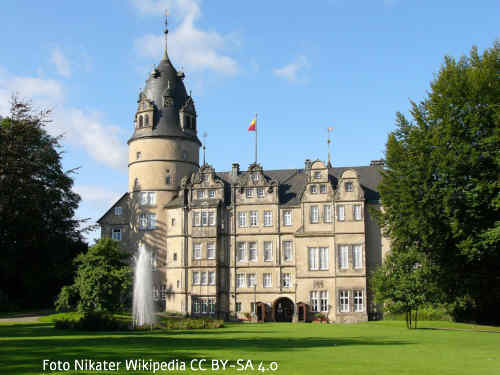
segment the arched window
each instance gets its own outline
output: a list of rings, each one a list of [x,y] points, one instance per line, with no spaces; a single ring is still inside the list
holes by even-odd
[[[143,126],[143,119],[142,115],[140,116],[139,117],[139,128],[142,128]]]
[[[146,114],[144,118],[144,125],[145,127],[149,126],[149,116]]]

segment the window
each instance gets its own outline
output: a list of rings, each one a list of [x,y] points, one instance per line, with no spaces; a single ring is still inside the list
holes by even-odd
[[[238,243],[237,256],[237,260],[240,261],[244,261],[246,258],[245,244],[244,242],[240,242]]]
[[[207,274],[206,272],[202,272],[200,273],[201,279],[200,277],[201,283],[201,285],[207,285]]]
[[[121,241],[122,237],[122,230],[118,228],[112,230],[112,239],[116,241]]]
[[[254,189],[252,188],[247,188],[246,191],[246,198],[250,198],[253,197],[254,193]]]
[[[146,230],[147,228],[147,215],[145,213],[141,213],[139,216],[139,229],[142,230]]]
[[[201,176],[202,182],[208,182],[209,178],[208,174],[202,174]]]
[[[353,268],[355,269],[359,269],[363,267],[362,256],[362,246],[360,245],[354,245],[353,248]]]
[[[339,248],[339,268],[342,269],[347,269],[348,267],[348,246],[346,245],[340,245]]]
[[[257,243],[255,242],[250,242],[249,245],[249,260],[252,261],[257,261]]]
[[[251,309],[251,313],[255,314],[256,312],[256,304],[255,302],[251,302],[250,305]]]
[[[173,261],[176,262],[177,260],[177,253],[174,253],[173,256]]]
[[[353,292],[354,312],[363,312],[364,310],[363,295],[363,291],[361,290],[354,290]]]
[[[240,302],[236,302],[235,307],[235,311],[237,312],[241,312],[242,303]]]
[[[361,205],[353,205],[353,214],[354,220],[358,221],[362,219]]]
[[[257,189],[257,196],[260,198],[264,197],[264,188],[260,188],[262,187],[258,188]]]
[[[154,301],[158,301],[159,299],[159,290],[157,286],[153,286],[152,295],[153,295],[153,299]]]
[[[257,211],[250,211],[250,226],[257,226],[258,222],[257,221]]]
[[[319,207],[317,206],[311,206],[310,209],[310,219],[311,223],[318,223],[319,221]]]
[[[209,299],[208,302],[208,311],[210,314],[214,314],[215,312],[215,300],[213,299]]]
[[[136,160],[142,159],[141,158],[141,154],[142,156],[141,152],[136,152]]]
[[[328,312],[328,292],[326,291],[320,291],[320,311],[323,312]]]
[[[201,312],[202,314],[206,314],[208,309],[208,301],[206,299],[202,299],[201,302]]]
[[[116,206],[114,209],[114,215],[117,216],[121,216],[122,214],[122,207],[120,206]]]
[[[286,263],[287,262],[291,261],[292,257],[292,241],[283,241],[283,259]]]
[[[199,285],[200,283],[200,273],[196,271],[194,271],[193,274],[193,285]]]
[[[326,247],[320,247],[319,250],[319,266],[320,270],[328,270],[328,248]]]
[[[177,280],[177,288],[180,288],[181,286],[181,281],[179,280]]]
[[[161,286],[160,297],[161,295],[161,300],[166,300],[167,291],[167,287],[166,284],[162,284]]]
[[[215,259],[216,255],[216,247],[214,242],[209,242],[207,245],[207,259]]]
[[[309,270],[318,270],[319,268],[318,249],[319,248],[315,248],[309,247],[308,250]]]
[[[327,188],[325,184],[321,184],[320,187],[320,193],[322,194],[326,194],[327,192]]]
[[[318,190],[317,189],[317,185],[311,185],[310,188],[310,192],[313,194],[317,194]]]
[[[197,190],[197,199],[204,199],[205,195],[205,191],[203,190]]]
[[[144,118],[144,125],[145,127],[149,126],[149,116],[146,114]]]
[[[340,312],[349,312],[349,294],[348,290],[340,290],[339,293],[339,308]]]
[[[344,221],[345,219],[345,206],[343,205],[338,205],[337,208],[337,215],[338,221]]]
[[[207,226],[208,224],[208,212],[206,211],[202,211],[201,214],[201,225],[203,226]]]
[[[314,174],[314,179],[320,179],[321,177],[321,172],[319,171],[315,171]]]
[[[259,175],[257,174],[252,174],[251,177],[253,182],[257,182],[259,179]]]
[[[318,312],[319,310],[319,295],[318,291],[311,291],[310,294],[310,298],[311,310],[314,312]]]
[[[214,199],[216,195],[216,191],[212,189],[210,190],[209,191],[209,198]]]
[[[256,274],[248,274],[247,277],[247,284],[248,288],[251,288],[255,286],[256,284]]]
[[[264,261],[272,261],[273,255],[272,246],[272,242],[270,241],[265,241],[264,244]]]
[[[170,185],[171,183],[171,176],[166,176],[165,181],[166,185]]]
[[[347,192],[352,192],[353,190],[353,186],[352,182],[346,182],[344,185],[346,193]]]
[[[264,211],[264,226],[272,226],[272,212],[273,211],[268,210]]]
[[[200,212],[194,212],[193,215],[193,225],[196,226],[200,226],[201,224],[201,217]]]
[[[236,287],[239,288],[243,288],[245,283],[245,274],[241,274],[241,273],[236,275]]]
[[[328,203],[328,205],[324,205],[323,209],[324,221],[326,223],[331,223],[331,207]]]
[[[282,287],[285,288],[290,288],[291,284],[291,274],[289,273],[284,273],[282,276]]]
[[[193,309],[192,307],[193,313],[200,313],[201,311],[201,300],[193,297]]]
[[[196,259],[201,259],[201,245],[200,243],[196,243],[194,244],[193,245],[193,258]]]
[[[264,288],[268,288],[272,287],[272,274],[270,273],[264,273],[263,276],[263,286]]]
[[[150,213],[148,215],[148,229],[152,230],[156,228],[156,214]]]
[[[239,227],[246,227],[247,225],[247,216],[246,212],[239,212],[238,215],[239,223]]]
[[[143,205],[154,205],[155,203],[155,192],[141,192],[140,195],[140,204]]]
[[[292,215],[291,210],[285,210],[283,214],[283,225],[286,226],[291,226],[292,224]]]
[[[215,226],[215,212],[212,212],[212,211],[208,213],[208,225],[211,226]]]
[[[171,221],[171,226],[175,226],[175,222],[176,222],[175,218],[172,218]]]
[[[142,128],[143,126],[143,116],[141,116],[143,115],[139,116],[139,127]]]

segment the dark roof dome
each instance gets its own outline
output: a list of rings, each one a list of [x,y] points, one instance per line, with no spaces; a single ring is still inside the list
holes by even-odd
[[[154,67],[146,81],[144,89],[141,94],[148,100],[153,102],[154,108],[154,117],[152,123],[152,127],[135,128],[134,133],[129,142],[134,139],[145,137],[158,136],[169,136],[187,138],[201,144],[196,135],[196,129],[182,129],[180,121],[179,111],[188,103],[192,105],[194,110],[194,104],[191,97],[187,93],[183,80],[185,76],[183,72],[179,72],[175,69],[170,60],[167,53],[167,46],[165,46],[164,56],[158,65]],[[165,29],[165,40],[169,30]]]

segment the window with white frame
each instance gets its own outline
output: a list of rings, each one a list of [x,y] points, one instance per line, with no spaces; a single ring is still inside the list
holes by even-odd
[[[208,300],[204,299],[202,299],[201,302],[201,312],[202,314],[206,314],[208,311]]]
[[[210,314],[214,314],[215,312],[215,299],[209,299],[208,302],[208,311]]]
[[[349,312],[349,291],[347,290],[340,290],[339,293],[339,312]]]
[[[317,194],[318,192],[317,185],[311,185],[310,188],[310,192],[313,194]]]
[[[353,214],[354,220],[359,221],[362,219],[362,214],[361,205],[353,205]]]
[[[345,191],[348,192],[352,192],[353,190],[353,183],[351,182],[346,182],[344,186],[345,186]]]
[[[208,243],[207,244],[207,259],[215,259],[216,257],[216,247],[215,242],[210,242]]]
[[[257,188],[257,197],[261,198],[264,197],[264,188],[260,187],[261,188]]]
[[[328,312],[328,292],[326,291],[320,291],[320,311],[323,312]]]
[[[211,226],[215,226],[215,212],[211,211],[208,214],[208,225]]]
[[[245,274],[244,274],[241,273],[236,275],[236,287],[239,288],[243,288],[245,285]]]
[[[338,255],[339,261],[338,261],[340,270],[341,269],[347,269],[348,267],[348,245],[339,245],[338,250],[339,254]]]
[[[291,261],[292,257],[292,241],[288,240],[287,241],[283,241],[283,259],[286,263],[287,262]]]
[[[148,216],[148,229],[151,230],[155,229],[156,227],[156,214],[152,213],[149,213]]]
[[[245,212],[239,212],[238,215],[238,219],[239,227],[246,227],[247,225],[247,213]]]
[[[245,242],[239,242],[237,246],[237,259],[238,261],[242,261],[246,260]]]
[[[235,311],[237,312],[241,312],[242,308],[242,303],[240,302],[236,302],[235,305]]]
[[[155,284],[153,287],[152,293],[153,299],[154,301],[158,301],[159,299],[159,289]]]
[[[155,192],[141,192],[140,195],[140,204],[141,206],[148,205],[154,205],[155,203]]]
[[[142,230],[146,230],[148,226],[148,221],[147,214],[143,213],[142,212],[139,216],[139,229]]]
[[[253,197],[254,195],[254,189],[252,188],[247,188],[246,191],[246,197],[249,198]]]
[[[320,179],[321,177],[321,172],[319,171],[315,171],[314,174],[314,179]]]
[[[204,199],[205,197],[205,191],[201,189],[200,189],[198,190],[197,191],[197,199]]]
[[[339,293],[339,312],[349,312],[349,291],[347,290],[340,290]]]
[[[337,208],[337,217],[338,221],[344,221],[345,219],[345,206],[343,205],[338,205]]]
[[[216,191],[212,189],[210,189],[209,192],[209,197],[210,199],[214,199],[216,195]]]
[[[324,205],[323,210],[324,222],[327,223],[331,223],[331,206],[329,203],[328,205]]]
[[[359,269],[363,267],[362,256],[362,246],[360,245],[353,245],[353,268],[355,269]]]
[[[215,285],[215,273],[214,271],[210,271],[209,273],[208,271],[208,284],[211,285]]]
[[[292,224],[292,214],[291,210],[284,210],[283,215],[283,225],[286,226],[291,226]]]
[[[247,284],[248,288],[253,288],[256,284],[256,274],[252,273],[253,274],[247,274]]]
[[[327,192],[327,186],[325,184],[321,184],[320,187],[320,193],[322,194],[326,194]]]
[[[160,294],[161,300],[166,300],[167,292],[167,288],[166,284],[162,284],[161,287]]]
[[[200,275],[200,281],[201,285],[207,285],[208,280],[207,277],[207,272],[201,272]]]
[[[249,245],[249,261],[257,261],[257,243],[255,242],[249,242],[248,247]]]
[[[272,212],[273,211],[268,210],[264,211],[264,226],[272,226]]]
[[[353,296],[354,308],[354,312],[363,312],[364,310],[363,291],[361,290],[353,290]]]
[[[194,212],[193,215],[193,225],[196,226],[200,226],[201,224],[201,216],[200,212]]]
[[[251,178],[254,183],[258,181],[259,179],[259,175],[255,173],[251,175]]]
[[[272,261],[273,259],[273,253],[272,242],[270,241],[265,241],[264,244],[264,261]]]
[[[201,300],[193,297],[192,306],[192,312],[196,314],[199,314],[201,311]]]
[[[114,215],[117,216],[121,216],[122,214],[122,207],[120,206],[116,206],[114,209]]]
[[[201,225],[203,226],[207,226],[208,224],[208,212],[206,211],[202,211],[201,214]]]
[[[282,276],[282,287],[285,288],[290,288],[291,286],[291,274],[289,273],[283,273]]]
[[[310,222],[313,223],[319,223],[319,207],[315,205],[310,207]]]
[[[200,272],[196,271],[194,271],[193,274],[193,285],[199,285],[200,283]]]
[[[257,226],[258,224],[257,215],[257,211],[250,211],[250,226]]]
[[[202,255],[201,254],[202,250],[201,249],[202,245],[200,243],[197,243],[193,244],[193,259],[201,259]]]
[[[309,266],[309,270],[318,270],[319,268],[319,259],[318,248],[309,247],[308,250],[308,256]]]
[[[310,294],[310,299],[311,311],[314,312],[319,312],[319,291],[311,291]]]
[[[122,237],[122,230],[120,228],[116,228],[112,230],[112,239],[116,241],[121,241]]]
[[[272,274],[270,273],[264,273],[263,276],[263,286],[264,288],[268,288],[272,287]]]
[[[322,270],[328,270],[328,248],[326,247],[320,247],[319,250],[319,269]]]

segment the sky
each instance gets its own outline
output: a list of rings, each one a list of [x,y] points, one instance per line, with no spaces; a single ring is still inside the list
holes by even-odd
[[[477,46],[481,52],[499,38],[500,1],[319,0],[311,2],[289,0],[263,1],[183,0],[33,1],[17,0],[2,3],[0,43],[0,115],[7,115],[12,94],[31,101],[36,108],[52,108],[52,121],[46,129],[51,135],[62,135],[63,165],[66,171],[78,167],[73,189],[83,197],[76,216],[96,222],[127,189],[127,141],[132,134],[138,94],[154,64],[158,64],[163,54],[165,10],[169,12],[168,53],[175,67],[186,74],[185,84],[195,100],[199,136],[206,132],[207,161],[219,171],[229,171],[234,161],[244,170],[254,161],[254,134],[246,130],[253,117],[258,114],[258,160],[265,169],[303,168],[305,158],[327,160],[327,128],[333,127],[331,152],[333,166],[361,166],[383,157],[388,134],[395,129],[396,112],[408,113],[411,100],[418,102],[424,98],[446,55],[458,58]],[[99,230],[86,235],[91,244],[99,235]]]

